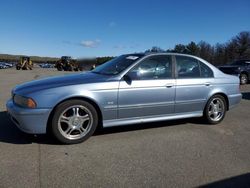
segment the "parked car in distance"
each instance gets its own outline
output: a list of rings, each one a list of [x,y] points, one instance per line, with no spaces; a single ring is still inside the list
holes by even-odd
[[[19,128],[25,132],[35,134],[42,134],[51,131],[60,142],[68,144],[78,143],[83,141],[90,137],[98,126],[107,127],[131,124],[196,117],[203,117],[210,124],[216,124],[222,121],[227,111],[239,103],[242,96],[239,89],[239,78],[237,77],[225,74],[215,67],[204,60],[194,56],[171,53],[157,53],[155,54],[132,54],[122,55],[107,62],[88,72],[65,76],[54,77],[33,81],[16,86],[12,91],[12,98],[6,102],[7,110],[12,120]]]
[[[13,64],[12,63],[0,62],[0,69],[5,69],[13,67]]]
[[[55,68],[55,65],[53,64],[47,63],[43,63],[38,65],[42,68]]]
[[[227,74],[229,74],[237,76],[240,78],[240,82],[242,85],[247,84],[250,79],[250,60],[238,60],[228,65],[221,66],[217,67],[223,72]]]
[[[0,69],[4,69],[8,68],[4,63],[0,62]]]

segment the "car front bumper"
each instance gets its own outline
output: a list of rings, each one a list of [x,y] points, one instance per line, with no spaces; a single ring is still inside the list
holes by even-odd
[[[18,128],[24,132],[32,134],[45,134],[46,132],[47,127],[47,123],[51,110],[52,109],[33,109],[23,108],[18,106],[14,104],[12,100],[10,99],[6,104],[7,111],[10,116],[11,119],[15,124]]]

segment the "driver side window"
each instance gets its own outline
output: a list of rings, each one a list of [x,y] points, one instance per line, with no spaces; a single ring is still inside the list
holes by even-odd
[[[167,56],[159,55],[160,56],[155,56],[147,58],[137,65],[131,70],[128,73],[128,74],[132,80],[148,80],[163,79],[167,79],[172,77],[172,69],[171,56]]]

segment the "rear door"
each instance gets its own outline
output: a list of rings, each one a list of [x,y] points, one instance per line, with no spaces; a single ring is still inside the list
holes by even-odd
[[[193,57],[178,55],[175,56],[176,64],[176,89],[175,110],[176,114],[183,113],[195,112],[199,112],[203,111],[207,101],[208,94],[211,88],[213,81],[213,73],[211,69],[206,65]]]

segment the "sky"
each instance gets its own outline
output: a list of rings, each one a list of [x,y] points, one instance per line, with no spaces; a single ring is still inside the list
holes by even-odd
[[[164,49],[174,48],[175,44],[187,44],[191,41],[198,42],[202,40],[214,44],[227,42],[232,37],[243,31],[250,31],[250,0],[182,0],[98,0],[0,0],[0,53],[20,55],[31,55],[57,57],[67,55],[77,58],[83,57],[110,56],[115,56],[126,53],[142,52],[154,46],[158,46]]]

